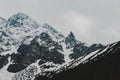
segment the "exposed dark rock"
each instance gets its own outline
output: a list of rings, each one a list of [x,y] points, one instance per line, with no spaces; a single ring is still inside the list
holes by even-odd
[[[24,65],[19,63],[20,64],[10,64],[7,70],[8,71],[14,73],[15,73],[22,70],[26,68],[27,66]]]
[[[0,69],[4,67],[8,62],[8,56],[7,55],[5,56],[1,56],[0,54]]]
[[[107,46],[103,46],[102,44],[94,44],[89,47],[85,45],[83,44],[85,43],[79,43],[81,44],[76,44],[74,48],[73,47],[73,52],[74,53],[70,54],[70,58],[72,59],[76,59],[84,55],[86,55],[90,53],[99,49],[103,49]]]

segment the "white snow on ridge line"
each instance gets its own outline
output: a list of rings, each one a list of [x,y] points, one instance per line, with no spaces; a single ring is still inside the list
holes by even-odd
[[[98,53],[97,54],[99,55],[106,51],[109,47],[108,45],[105,49]]]
[[[97,50],[93,52],[92,52],[83,58],[80,62],[81,62],[85,63],[83,62],[93,56],[95,56],[95,57],[99,55],[97,54],[100,49],[99,49]]]
[[[72,64],[73,65],[68,68],[73,68],[77,66],[82,63],[84,64],[85,63],[92,59],[93,59],[105,52],[107,50],[109,49],[107,48],[110,48],[117,44],[118,43],[114,43],[111,47],[109,44],[106,48],[101,51],[99,50],[101,49],[95,50],[97,51],[92,52],[89,54],[85,56],[81,57],[73,62],[75,62],[76,63]],[[99,53],[99,51],[100,51],[100,52]]]
[[[109,47],[111,48],[117,44],[119,42],[114,42],[116,43],[112,44],[113,45]]]
[[[107,47],[103,50],[100,52],[99,53],[100,49],[97,50],[89,54],[80,60],[79,64],[78,65],[81,63],[83,63],[83,64],[89,61],[89,57],[91,61],[91,59],[93,59],[101,54],[106,51],[109,47],[110,46]]]
[[[73,68],[77,66],[92,56],[96,54],[99,50],[99,49],[95,51],[90,53],[91,54],[89,54],[85,56],[83,56],[79,58],[77,60],[76,59],[74,64],[71,65],[73,66],[69,66],[69,68]]]

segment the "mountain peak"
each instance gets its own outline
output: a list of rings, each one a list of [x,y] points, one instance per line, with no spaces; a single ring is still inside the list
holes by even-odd
[[[67,48],[70,48],[75,46],[77,42],[77,41],[73,33],[71,31],[70,34],[66,37],[65,42],[67,46]]]
[[[68,38],[70,40],[76,40],[76,39],[72,31],[71,31],[66,38]]]
[[[26,14],[22,13],[18,13],[14,15],[9,18],[7,22],[7,26],[20,27],[24,24],[24,20],[29,18]]]
[[[25,27],[28,26],[32,28],[32,27],[35,28],[39,26],[40,25],[36,22],[34,20],[24,13],[18,13],[12,16],[8,19],[7,24],[6,26],[9,27],[7,26],[12,27],[23,27],[21,26]]]
[[[27,14],[23,13],[18,13],[14,15],[9,18],[9,19],[13,19],[16,20],[21,19],[21,20],[29,18],[29,16]]]
[[[71,31],[69,35],[68,36],[72,38],[76,38],[75,37],[72,31]]]

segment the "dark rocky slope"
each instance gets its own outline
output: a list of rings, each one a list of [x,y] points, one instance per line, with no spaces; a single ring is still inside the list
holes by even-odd
[[[55,74],[52,78],[48,79],[47,77],[37,77],[36,80],[120,80],[120,40],[119,42],[111,44],[112,45],[108,45],[108,48],[104,51],[100,50],[99,52],[98,50],[98,55],[101,51],[102,52],[101,54],[93,58],[94,57],[89,58],[89,61],[85,63],[84,64],[85,60],[84,62],[80,64],[76,67],[75,68],[63,71],[61,73]]]

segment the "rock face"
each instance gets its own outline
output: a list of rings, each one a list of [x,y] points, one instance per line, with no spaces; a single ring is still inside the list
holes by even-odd
[[[120,41],[109,45],[104,49],[99,50],[84,57],[75,61],[70,65],[66,68],[61,68],[63,69],[65,69],[57,74],[53,74],[53,77],[51,78],[43,77],[42,76],[42,80],[69,80],[69,79],[73,80],[75,78],[77,80],[119,80],[120,78],[120,63],[119,65],[120,57]],[[37,80],[41,79],[41,76],[37,77],[36,76],[36,80]],[[78,65],[76,66],[73,65]]]
[[[53,27],[46,23],[43,25],[41,25],[39,24],[27,15],[23,13],[17,13],[9,18],[7,21],[3,18],[0,18],[0,64],[0,80],[17,80],[17,78],[21,80],[25,80],[29,79],[30,80],[34,80],[36,76],[42,76],[41,79],[44,76],[47,76],[47,80],[49,76],[53,74],[57,74],[56,71],[57,71],[63,67],[64,65],[68,65],[67,66],[74,62],[77,62],[78,59],[85,56],[90,54],[90,53],[95,51],[99,49],[103,49],[107,48],[101,44],[94,44],[90,46],[86,46],[85,43],[78,40],[77,40],[75,36],[72,32],[66,37],[61,33],[54,29]],[[6,76],[6,74],[10,76],[8,78],[4,77],[4,78],[1,76]],[[1,72],[7,73],[3,75]],[[65,69],[61,70],[60,71],[60,72],[64,70]],[[24,75],[26,76],[21,76]]]
[[[31,64],[35,62],[40,59],[39,64],[40,65],[46,62],[52,62],[56,64],[61,64],[65,62],[64,59],[64,55],[58,51],[62,51],[62,46],[57,43],[58,42],[53,41],[47,33],[44,32],[39,35],[41,36],[36,36],[31,42],[29,45],[21,44],[17,51],[19,53],[17,54],[12,54],[12,60],[13,60],[15,64],[11,64],[8,68],[8,71],[11,72],[17,72],[22,70]],[[48,48],[53,47],[51,50]],[[14,67],[13,71],[11,68],[13,68]]]
[[[83,44],[85,43],[79,43],[75,45],[73,49],[73,53],[71,54],[70,55],[71,60],[72,59],[76,59],[82,56],[86,55],[99,49],[103,49],[107,46],[103,46],[102,44],[94,44],[89,47],[85,45]]]
[[[5,56],[1,56],[0,54],[0,61],[1,65],[0,63],[0,69],[4,67],[8,62],[8,58],[7,60],[8,56],[9,55]]]

